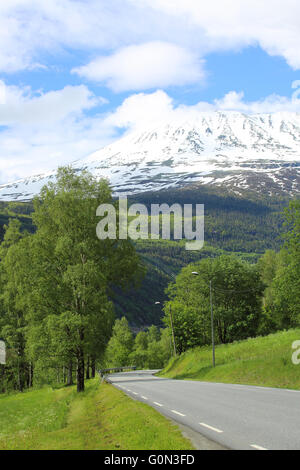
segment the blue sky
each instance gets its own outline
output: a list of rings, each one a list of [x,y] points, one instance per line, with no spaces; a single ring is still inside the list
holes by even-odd
[[[294,0],[286,0],[284,6],[280,0],[210,0],[209,4],[186,0],[51,0],[44,2],[36,0],[11,0],[0,6],[0,168],[0,184],[37,173],[43,172],[84,157],[115,140],[127,130],[154,122],[159,118],[172,119],[172,114],[179,108],[188,116],[193,112],[224,110],[252,113],[264,112],[300,112],[299,99],[295,100],[292,84],[300,80],[300,4]]]
[[[250,46],[239,51],[231,51],[211,53],[205,57],[206,78],[203,82],[182,86],[171,86],[161,87],[178,103],[192,105],[202,101],[212,102],[216,98],[220,99],[227,93],[233,90],[244,92],[246,101],[257,101],[273,94],[289,97],[293,94],[292,84],[295,80],[300,79],[300,71],[292,69],[283,57],[277,56],[272,57],[258,46]],[[22,88],[29,85],[35,92],[48,92],[52,90],[60,90],[67,85],[76,86],[83,84],[87,85],[94,94],[106,98],[108,102],[106,108],[113,110],[132,94],[132,91],[115,93],[100,83],[96,84],[69,71],[81,65],[86,59],[85,54],[79,53],[66,54],[55,61],[52,57],[47,60],[48,70],[38,69],[31,71],[21,71],[10,74],[2,73],[2,78],[8,84],[15,85]],[[144,90],[149,93],[154,92],[156,87]],[[93,114],[96,110],[91,110],[89,114]]]

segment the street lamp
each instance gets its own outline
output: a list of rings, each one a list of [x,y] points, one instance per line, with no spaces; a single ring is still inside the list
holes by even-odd
[[[176,348],[175,337],[173,323],[173,319],[172,314],[171,305],[169,306],[170,318],[171,326],[173,342],[174,355],[176,358],[177,353],[176,352]],[[161,302],[155,302],[155,305],[161,305]]]
[[[215,367],[215,349],[214,330],[214,316],[213,311],[212,292],[212,282],[210,279],[210,302],[211,320],[211,328],[212,346],[212,357],[213,367]],[[200,274],[197,272],[192,272],[192,275],[198,276]]]

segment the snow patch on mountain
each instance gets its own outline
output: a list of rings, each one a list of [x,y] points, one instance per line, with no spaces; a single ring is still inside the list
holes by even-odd
[[[195,182],[206,184],[224,185],[233,189],[246,188],[272,193],[299,193],[300,173],[300,113],[283,113],[248,115],[236,112],[200,112],[194,120],[161,123],[127,133],[124,137],[110,145],[72,164],[79,171],[86,169],[92,172],[95,176],[108,178],[116,194],[131,194],[139,192],[176,187]],[[56,170],[0,186],[0,200],[31,200],[49,180],[55,179]]]

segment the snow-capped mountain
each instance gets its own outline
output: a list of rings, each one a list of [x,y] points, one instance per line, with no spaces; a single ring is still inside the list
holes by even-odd
[[[226,185],[238,193],[243,187],[272,194],[288,193],[293,194],[300,192],[300,113],[283,113],[248,115],[236,112],[201,112],[193,120],[158,123],[129,133],[119,140],[89,156],[75,162],[73,166],[79,171],[87,169],[96,176],[109,178],[116,194],[129,194],[178,186],[198,182],[203,184]],[[42,174],[0,186],[0,200],[30,200],[51,179],[55,179],[55,170],[46,174]]]

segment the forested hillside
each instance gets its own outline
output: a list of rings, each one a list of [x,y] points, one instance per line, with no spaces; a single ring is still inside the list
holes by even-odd
[[[31,217],[32,205],[27,203],[8,203],[0,202],[0,241],[2,241],[4,235],[5,229],[4,231],[4,226],[8,224],[10,218],[18,218],[21,222],[23,231],[26,230],[33,233],[34,229]]]
[[[283,218],[282,213],[283,208],[288,206],[289,198],[285,197],[271,197],[254,191],[246,190],[236,193],[228,189],[200,185],[195,184],[184,188],[165,190],[158,192],[143,193],[134,197],[134,201],[146,204],[150,212],[150,204],[165,203],[170,205],[175,203],[184,204],[205,204],[205,241],[217,248],[221,248],[228,251],[237,251],[262,253],[267,249],[278,249],[281,245],[280,235],[282,231]]]
[[[282,244],[281,236],[283,220],[282,211],[288,204],[288,199],[283,197],[272,198],[250,191],[244,191],[243,195],[235,194],[231,191],[214,187],[195,185],[184,188],[145,193],[129,198],[129,204],[136,202],[146,204],[150,211],[151,204],[158,203],[166,203],[170,205],[175,203],[186,204],[205,204],[205,247],[200,252],[186,251],[184,242],[161,240],[157,241],[145,240],[136,242],[136,247],[144,262],[147,269],[145,277],[138,288],[124,293],[116,287],[111,294],[114,301],[116,313],[118,317],[126,315],[131,325],[138,328],[148,325],[161,323],[162,313],[154,302],[166,300],[165,289],[172,278],[172,274],[176,274],[186,265],[206,257],[214,257],[230,251],[247,261],[254,262],[268,249],[279,250]],[[4,231],[3,226],[8,223],[9,217],[18,217],[22,224],[22,230],[34,231],[30,215],[33,207],[29,204],[16,203],[10,204],[0,203],[0,238],[2,239]]]
[[[182,267],[207,257],[215,257],[228,252],[235,253],[241,258],[253,263],[268,249],[279,250],[282,245],[283,219],[282,211],[288,204],[288,199],[282,197],[272,198],[250,191],[244,191],[243,195],[235,194],[231,191],[218,188],[198,185],[194,185],[185,188],[165,190],[155,193],[143,193],[130,199],[130,202],[142,203],[146,205],[150,215],[151,204],[201,204],[205,204],[205,247],[200,251],[186,251],[184,242],[161,240],[157,241],[145,240],[137,242],[137,250],[144,260],[147,267],[147,274],[139,290],[115,296],[116,308],[119,317],[125,313],[131,324],[140,325],[160,324],[160,309],[155,305],[155,301],[162,301],[166,299],[165,289],[172,278],[172,273],[178,274]]]

